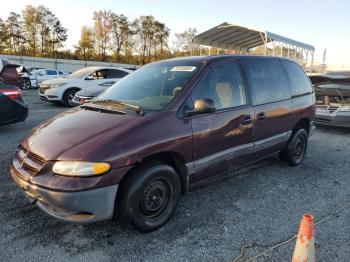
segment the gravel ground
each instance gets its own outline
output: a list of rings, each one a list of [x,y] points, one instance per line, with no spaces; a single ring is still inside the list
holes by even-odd
[[[21,138],[32,128],[44,120],[67,109],[62,106],[40,101],[35,90],[24,91],[24,95],[30,106],[30,114],[26,122],[0,127],[0,166],[3,171],[0,175],[0,261],[173,261],[232,261],[240,252],[240,247],[247,243],[254,243],[253,247],[246,250],[244,261],[268,249],[270,245],[287,239],[296,233],[302,214],[308,211],[314,215],[316,223],[350,202],[350,130],[319,127],[311,138],[307,157],[301,166],[293,168],[275,158],[270,159],[235,173],[228,179],[191,192],[182,198],[174,217],[166,226],[155,232],[147,234],[140,234],[110,221],[85,225],[64,223],[46,215],[36,207],[28,204],[21,192],[10,178],[9,167],[14,152]],[[347,207],[316,227],[315,234],[317,261],[349,261],[350,253],[350,207]],[[294,249],[295,241],[290,242],[253,261],[290,261]]]

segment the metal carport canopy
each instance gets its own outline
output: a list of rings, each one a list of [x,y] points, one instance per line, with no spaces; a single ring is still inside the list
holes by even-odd
[[[194,37],[194,42],[197,44],[218,48],[236,50],[248,50],[255,47],[266,44],[273,41],[300,48],[307,50],[313,53],[315,49],[313,46],[288,38],[266,31],[259,30],[236,25],[225,22],[200,34]]]

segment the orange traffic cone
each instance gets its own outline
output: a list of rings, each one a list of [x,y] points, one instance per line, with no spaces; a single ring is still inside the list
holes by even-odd
[[[315,262],[315,258],[314,237],[314,231],[313,216],[309,214],[304,214],[303,218],[301,222],[299,230],[296,244],[292,260],[292,262]]]

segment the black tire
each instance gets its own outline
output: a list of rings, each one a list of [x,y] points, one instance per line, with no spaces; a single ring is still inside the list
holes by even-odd
[[[29,78],[23,78],[22,81],[22,88],[23,90],[27,90],[31,88],[32,86],[31,87],[31,82]]]
[[[73,107],[76,105],[72,103],[72,99],[73,99],[76,92],[78,92],[78,90],[76,89],[71,89],[67,91],[66,91],[63,97],[63,102],[65,106],[69,107]]]
[[[181,186],[179,177],[175,170],[171,166],[158,162],[154,162],[143,165],[137,168],[127,175],[121,186],[116,207],[120,220],[135,229],[142,232],[148,232],[156,230],[166,224],[173,215],[176,209],[177,204],[181,194]]]
[[[289,140],[287,145],[285,149],[280,153],[280,157],[281,159],[286,161],[292,166],[298,166],[303,160],[306,154],[308,143],[308,135],[306,130],[302,128],[294,132]]]

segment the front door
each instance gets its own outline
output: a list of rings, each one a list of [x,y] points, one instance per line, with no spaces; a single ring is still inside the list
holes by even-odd
[[[190,183],[195,183],[205,179],[219,175],[243,164],[245,160],[243,156],[251,151],[253,147],[252,138],[253,109],[250,105],[250,99],[248,98],[239,67],[235,61],[227,61],[214,64],[200,81],[193,91],[191,97],[193,103],[196,99],[205,98],[213,99],[216,108],[216,112],[207,114],[197,115],[192,117],[193,140],[193,159],[194,171],[190,178]]]
[[[92,73],[84,80],[86,88],[95,87],[108,81],[109,82],[107,69],[100,69],[102,70],[98,70]]]

